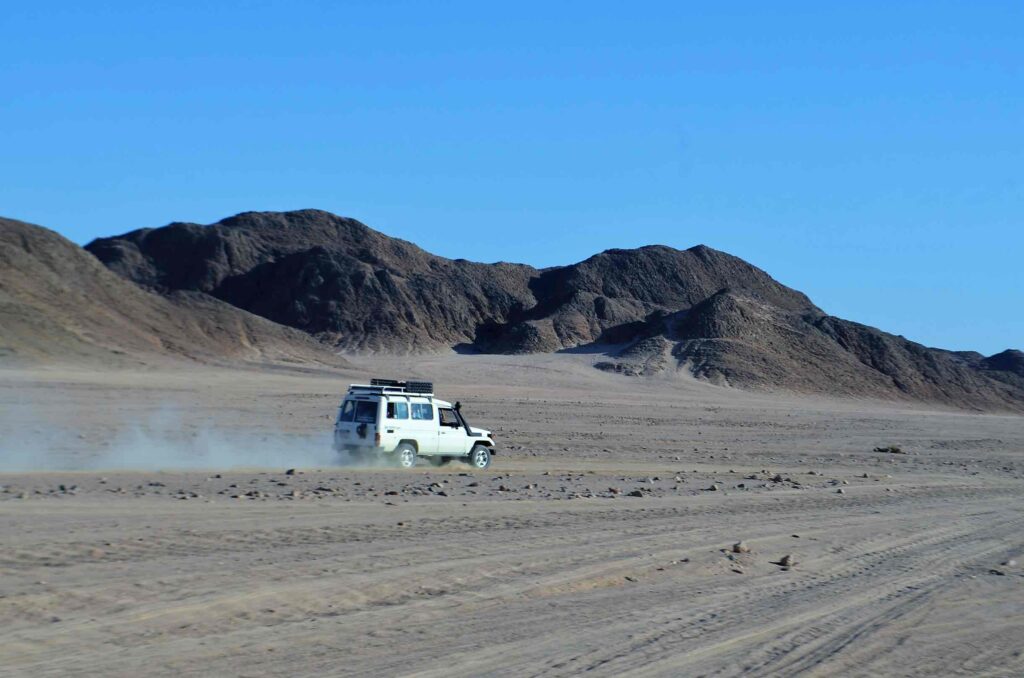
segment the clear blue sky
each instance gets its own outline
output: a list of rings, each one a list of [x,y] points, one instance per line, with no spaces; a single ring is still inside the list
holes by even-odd
[[[0,15],[0,214],[49,226],[77,242],[177,220],[207,223],[241,211],[316,207],[352,217],[444,256],[550,265],[574,262],[602,249],[661,243],[683,248],[700,242],[739,255],[807,294],[826,311],[938,346],[994,352],[1024,341],[1024,3],[1014,2],[629,2],[331,2],[7,3]]]

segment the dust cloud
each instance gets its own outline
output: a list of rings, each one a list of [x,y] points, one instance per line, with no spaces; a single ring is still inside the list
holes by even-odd
[[[330,429],[306,435],[247,430],[206,423],[196,424],[181,410],[171,407],[162,408],[142,421],[129,422],[107,433],[86,435],[73,425],[43,417],[26,406],[7,406],[0,414],[0,472],[99,470],[174,470],[289,467],[310,468],[352,465],[348,459],[332,450]]]

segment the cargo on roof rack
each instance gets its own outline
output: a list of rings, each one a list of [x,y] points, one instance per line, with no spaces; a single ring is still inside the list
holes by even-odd
[[[433,383],[422,381],[405,381],[389,379],[372,378],[369,385],[351,384],[349,391],[357,391],[380,393],[402,393],[429,396],[433,396]]]

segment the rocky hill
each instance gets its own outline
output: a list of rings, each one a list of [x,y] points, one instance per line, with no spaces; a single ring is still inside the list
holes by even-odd
[[[438,258],[407,242],[389,238],[356,221],[313,210],[287,213],[244,213],[209,226],[177,223],[158,229],[146,229],[89,243],[87,249],[116,273],[156,291],[190,290],[203,292],[258,315],[315,335],[348,350],[411,351],[431,350],[473,340],[473,328],[488,321],[505,319],[515,309],[533,305],[529,284],[537,272],[530,267],[507,264],[487,265]]]
[[[606,352],[597,367],[630,375],[646,375],[681,370],[712,382],[739,387],[926,401],[983,410],[1024,410],[1024,354],[1012,350],[993,356],[929,348],[867,326],[829,316],[801,293],[778,283],[763,271],[731,255],[701,245],[683,251],[661,246],[606,251],[573,265],[540,270],[521,264],[484,264],[435,256],[408,242],[387,237],[357,221],[315,210],[281,213],[244,213],[211,225],[178,223],[93,241],[86,249],[118,275],[167,300],[188,293],[298,329],[344,351],[410,352],[448,350],[518,353],[580,349]]]
[[[989,359],[927,347],[877,329],[813,311],[788,311],[740,293],[722,291],[693,308],[667,335],[673,340],[672,356],[697,375],[715,382],[744,387],[778,386],[789,390],[847,395],[887,395],[982,409],[1024,410],[1024,381],[1015,380],[1003,364],[991,364]]]
[[[690,307],[726,287],[735,287],[786,310],[815,309],[806,297],[777,283],[765,273],[732,256],[701,246],[683,252],[662,246],[607,251],[575,265],[542,270],[519,264],[483,264],[437,257],[405,241],[389,238],[354,220],[312,209],[286,213],[244,213],[209,226],[179,223],[156,229],[144,229],[90,243],[86,248],[112,270],[148,288],[163,292],[178,290],[201,291],[271,320],[307,331],[347,350],[434,350],[456,346],[494,352],[552,351],[596,342],[619,343],[631,340],[638,326],[653,317]]]
[[[108,271],[94,256],[50,230],[23,222],[0,218],[0,363],[97,361],[102,363],[133,364],[172,357],[208,361],[231,360],[344,364],[343,360],[305,333],[275,324],[203,293],[184,290],[160,296]]]

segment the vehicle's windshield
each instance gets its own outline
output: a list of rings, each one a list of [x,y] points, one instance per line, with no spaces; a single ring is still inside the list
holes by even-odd
[[[374,401],[357,401],[355,413],[355,422],[360,423],[375,423],[377,418],[378,403]]]

